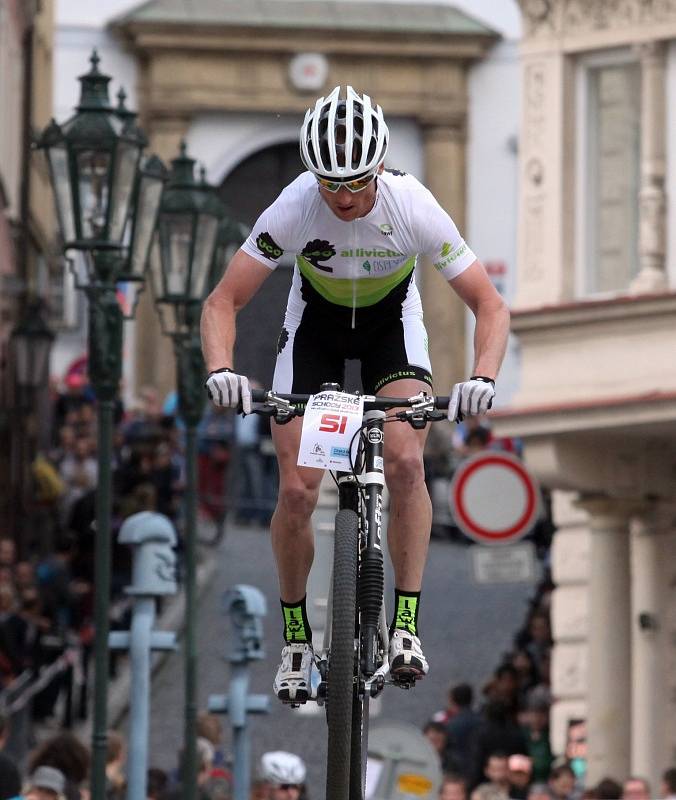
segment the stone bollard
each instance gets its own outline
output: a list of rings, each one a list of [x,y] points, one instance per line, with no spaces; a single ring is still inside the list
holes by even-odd
[[[234,783],[233,800],[249,800],[250,786],[250,737],[248,727],[248,713],[269,713],[269,696],[249,694],[249,662],[264,658],[262,618],[267,614],[265,598],[257,588],[246,585],[238,585],[224,594],[224,610],[231,616],[233,636],[229,659],[231,664],[229,690],[227,695],[211,695],[207,706],[212,713],[228,713],[233,731]]]
[[[176,535],[173,525],[166,516],[152,512],[142,512],[130,516],[122,525],[118,539],[122,543],[129,544],[133,549],[132,583],[124,591],[134,598],[130,632],[112,632],[109,637],[110,649],[129,650],[131,679],[130,700],[130,726],[127,768],[127,800],[146,800],[151,676],[151,651],[156,650],[172,650],[176,648],[176,638],[173,632],[153,631],[156,609],[156,598],[176,593],[176,557],[173,549],[176,543]]]

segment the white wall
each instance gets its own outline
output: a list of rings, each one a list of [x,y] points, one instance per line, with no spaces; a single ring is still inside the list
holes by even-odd
[[[466,237],[472,248],[488,269],[507,302],[511,304],[516,292],[516,258],[518,146],[520,95],[518,47],[515,41],[503,41],[494,48],[487,59],[476,65],[472,70],[469,83],[470,109],[468,139],[468,226]],[[518,386],[518,353],[516,341],[512,337],[497,386],[496,406],[508,405]],[[473,317],[468,313],[468,368],[471,369]]]
[[[109,95],[113,104],[117,105],[116,94],[122,85],[127,93],[127,106],[132,109],[136,109],[136,65],[134,59],[120,48],[120,44],[103,28],[76,26],[59,26],[55,32],[54,59],[54,114],[58,121],[62,121],[71,115],[79,100],[80,92],[79,76],[88,72],[91,66],[89,61],[93,48],[97,49],[100,60],[99,69],[102,73],[110,75],[114,78],[109,85]]]
[[[666,177],[667,197],[667,267],[671,288],[676,287],[676,41],[672,41],[669,48],[668,59],[667,90],[667,135],[666,139],[667,157],[667,173]]]

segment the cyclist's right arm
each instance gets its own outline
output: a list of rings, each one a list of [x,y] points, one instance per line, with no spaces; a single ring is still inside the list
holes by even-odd
[[[271,272],[269,268],[240,248],[233,257],[220,281],[208,297],[203,306],[200,325],[203,353],[208,372],[233,367],[233,351],[235,340],[235,320],[237,314],[251,299]]]
[[[246,305],[271,273],[271,269],[240,249],[231,260],[222,278],[203,305],[200,327],[203,353],[208,373],[206,387],[209,397],[218,406],[236,408],[241,403],[245,413],[250,413],[251,409],[249,379],[232,371],[236,326],[235,322],[237,313]]]
[[[247,378],[233,372],[233,354],[236,327],[235,322],[237,313],[248,303],[264,281],[277,266],[285,250],[294,252],[299,239],[298,225],[304,216],[303,186],[307,184],[307,178],[300,177],[282,191],[275,202],[264,211],[256,222],[248,238],[232,259],[223,277],[204,303],[201,320],[201,334],[204,357],[209,375],[206,385],[209,396],[218,406],[237,407],[241,401],[244,412],[250,413],[250,391]]]

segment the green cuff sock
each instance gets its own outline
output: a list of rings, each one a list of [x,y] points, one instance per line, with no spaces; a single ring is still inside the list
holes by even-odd
[[[405,592],[395,589],[395,609],[393,621],[389,632],[392,632],[396,629],[403,630],[417,637],[417,626],[420,596],[420,592]]]
[[[280,600],[282,609],[284,624],[283,639],[288,643],[312,643],[312,633],[307,616],[306,607],[306,597],[305,595],[299,603],[290,604]]]

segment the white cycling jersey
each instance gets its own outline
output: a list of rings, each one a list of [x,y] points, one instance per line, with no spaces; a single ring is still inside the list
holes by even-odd
[[[415,270],[418,255],[429,256],[437,270],[448,280],[457,276],[473,263],[476,257],[460,235],[453,221],[427,189],[414,177],[396,170],[385,170],[377,179],[376,201],[371,211],[365,216],[349,222],[338,219],[321,197],[315,177],[309,172],[304,172],[283,190],[275,202],[262,213],[241,249],[271,269],[275,268],[284,252],[294,253],[296,260],[295,288],[301,281],[329,302],[354,309],[377,304]]]

